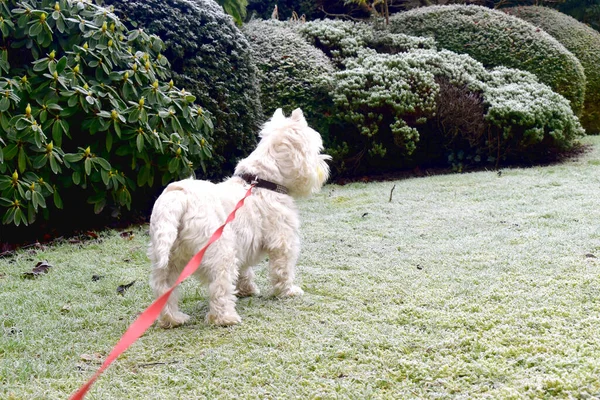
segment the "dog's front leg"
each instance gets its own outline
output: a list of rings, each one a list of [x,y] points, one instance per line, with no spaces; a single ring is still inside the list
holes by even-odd
[[[297,234],[293,232],[287,240],[283,240],[283,244],[279,247],[269,251],[269,273],[273,289],[273,294],[278,297],[282,298],[287,297],[299,296],[303,294],[303,290],[298,286],[294,285],[295,272],[295,268],[299,253],[300,247],[300,240]]]
[[[207,264],[208,269],[210,272],[210,282],[208,287],[209,295],[209,311],[206,317],[206,322],[223,326],[238,324],[242,321],[235,308],[237,298],[235,297],[236,290],[235,283],[237,279],[238,270],[237,261],[234,255],[226,252],[232,249],[225,245],[223,240],[219,246],[215,248],[215,256],[210,258]]]

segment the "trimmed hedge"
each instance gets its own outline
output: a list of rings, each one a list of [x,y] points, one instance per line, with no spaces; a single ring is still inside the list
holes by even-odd
[[[530,161],[543,159],[551,152],[569,150],[583,131],[567,100],[542,83],[532,74],[523,71],[501,68],[489,71],[479,62],[467,55],[435,50],[435,42],[430,38],[420,38],[374,30],[368,24],[325,20],[303,24],[277,23],[278,30],[299,31],[306,39],[334,61],[335,71],[328,76],[329,93],[335,106],[332,116],[322,123],[329,124],[329,135],[324,139],[328,152],[334,156],[334,170],[339,174],[355,174],[387,171],[423,163],[443,163],[446,157],[454,155],[473,162]],[[278,42],[269,54],[276,53],[280,47],[282,54],[302,57],[300,52],[286,52],[286,40],[274,40],[278,35],[266,35],[266,40]],[[275,68],[268,76],[284,78],[291,69],[273,64]],[[264,95],[279,103],[279,93],[266,89]],[[447,107],[442,101],[457,101],[467,107]],[[465,116],[461,113],[481,113],[477,116]],[[289,60],[292,64],[301,60]]]
[[[394,32],[435,38],[439,47],[459,53],[466,53],[487,67],[505,66],[530,72],[537,76],[541,82],[546,84],[569,100],[573,110],[578,116],[582,112],[585,93],[585,76],[583,67],[577,58],[555,39],[540,29],[520,19],[498,11],[479,6],[451,5],[453,6],[436,6],[419,8],[392,16],[390,20],[390,30]]]
[[[577,57],[584,68],[587,82],[583,114],[581,116],[581,123],[589,133],[600,134],[600,33],[575,19],[552,8],[533,6],[502,9],[502,11],[522,19],[542,29],[556,39]]]
[[[392,33],[386,30],[376,30],[370,25],[365,23],[336,20],[322,20],[320,21],[313,21],[303,24],[296,25],[297,30],[311,43],[342,65],[346,58],[355,56],[364,48],[371,48],[379,52],[393,54],[416,49],[436,49],[436,42],[431,38],[417,37],[399,33]]]
[[[260,90],[257,79],[257,71],[252,59],[249,43],[228,14],[213,0],[104,0],[105,3],[113,5],[122,18],[162,38],[166,46],[164,54],[171,61],[173,80],[179,86],[185,88],[197,97],[197,101],[213,114],[215,123],[214,140],[214,160],[209,165],[207,177],[219,178],[232,172],[238,158],[245,156],[255,146],[257,129],[264,120],[260,104]]]
[[[266,115],[270,115],[278,108],[283,108],[287,114],[297,107],[302,109],[307,118],[309,125],[325,136],[329,126],[329,121],[328,117],[331,113],[332,105],[325,78],[335,71],[329,58],[323,53],[309,44],[287,23],[274,20],[253,20],[242,28],[251,45],[256,64],[260,72],[261,92],[261,103]]]

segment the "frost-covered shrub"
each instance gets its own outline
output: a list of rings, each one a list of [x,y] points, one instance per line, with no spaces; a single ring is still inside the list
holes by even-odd
[[[330,145],[341,169],[372,168],[390,169],[406,164],[406,159],[415,152],[415,157],[427,157],[418,146],[429,147],[433,141],[451,153],[468,152],[484,161],[493,161],[521,159],[526,155],[531,159],[540,158],[544,155],[535,146],[541,146],[559,151],[569,149],[576,138],[583,132],[567,100],[540,82],[533,74],[517,70],[500,69],[489,71],[479,62],[465,54],[457,54],[448,50],[436,51],[430,38],[425,41],[402,36],[402,44],[394,54],[376,52],[365,39],[375,36],[377,32],[368,34],[368,25],[334,21],[321,23],[315,22],[304,24],[300,30],[309,40],[336,59],[340,70],[331,76],[332,94],[338,110],[335,114],[356,129],[347,129],[331,137]],[[440,81],[465,89],[481,100],[482,114],[479,118],[484,120],[486,135],[461,130],[460,117],[445,116],[446,131],[461,136],[460,141],[442,131],[432,132],[432,126],[440,123],[437,102],[447,94],[440,91]],[[423,133],[427,142],[422,144]],[[540,137],[533,134],[543,132]]]
[[[435,38],[439,47],[459,53],[466,53],[487,67],[503,66],[528,71],[537,76],[541,82],[546,84],[569,100],[573,111],[578,115],[582,112],[585,93],[585,77],[583,68],[577,58],[555,39],[540,29],[518,18],[507,15],[502,12],[478,6],[453,5],[425,7],[394,15],[390,21],[390,30],[394,32]]]
[[[298,25],[297,30],[311,43],[341,64],[349,57],[354,57],[366,47],[373,49],[379,52],[393,54],[421,48],[426,49],[432,49],[436,48],[434,39],[429,38],[417,37],[399,33],[392,33],[386,30],[376,30],[370,25],[365,23],[336,20],[320,20]]]
[[[558,11],[546,7],[529,6],[515,8],[501,9],[505,12],[520,18],[544,30],[562,44],[578,58],[585,70],[586,82],[586,92],[583,112],[581,116],[581,123],[586,129],[588,133],[600,134],[600,33],[571,17]]]
[[[472,149],[450,149],[455,150],[469,150],[487,158],[500,156],[506,160],[527,157],[534,159],[541,157],[537,149],[538,145],[558,151],[570,149],[576,138],[582,135],[583,131],[567,100],[537,80],[535,76],[527,72],[501,67],[488,71],[478,62],[466,55],[461,55],[445,50],[414,50],[394,55],[372,53],[368,56],[350,59],[346,65],[362,72],[390,67],[380,75],[387,76],[387,90],[375,91],[367,90],[365,105],[374,108],[365,113],[375,115],[374,110],[380,109],[382,104],[389,104],[390,99],[402,99],[406,108],[394,108],[399,111],[396,118],[404,121],[407,126],[397,123],[391,128],[399,128],[408,140],[403,143],[394,138],[396,144],[402,143],[409,154],[416,148],[408,144],[419,140],[419,124],[425,123],[435,109],[439,86],[432,78],[441,78],[454,85],[465,86],[471,91],[482,96],[485,113],[484,118],[492,134]],[[345,91],[347,83],[343,82],[335,84]],[[353,77],[354,86],[361,81]],[[368,131],[366,136],[373,137],[373,131]],[[378,82],[377,89],[385,86]],[[404,81],[410,82],[414,87],[407,85]],[[358,124],[363,121],[357,118]]]
[[[208,167],[208,177],[216,178],[231,172],[237,158],[246,155],[255,145],[257,128],[263,121],[259,98],[260,94],[256,74],[256,68],[253,63],[249,44],[230,16],[226,15],[218,4],[212,0],[104,0],[104,2],[114,6],[118,15],[151,33],[156,34],[163,39],[167,48],[164,53],[172,63],[171,70],[174,82],[194,94],[200,103],[213,114],[215,125],[215,157]]]
[[[375,31],[367,24],[336,21],[315,21],[304,24],[260,23],[265,26],[298,30],[306,39],[334,61],[334,69],[318,70],[326,84],[335,108],[325,122],[329,127],[325,142],[328,152],[334,156],[334,171],[344,174],[370,173],[410,166],[416,163],[438,163],[450,154],[463,154],[466,159],[497,162],[508,160],[541,158],[547,149],[566,150],[572,147],[575,139],[583,132],[567,100],[542,83],[531,73],[510,69],[487,70],[482,64],[466,54],[459,54],[446,50],[438,51],[432,38],[418,38],[382,31]],[[280,62],[275,55],[277,79],[286,80],[286,74],[299,74],[296,70]],[[298,36],[270,31],[265,40],[281,37],[295,44]],[[456,104],[442,105],[439,101],[453,101],[457,99],[469,107],[461,108]],[[268,89],[262,94],[266,98],[279,96]],[[266,60],[274,52],[263,44]],[[321,55],[315,48],[297,46],[303,49]],[[257,31],[257,27],[249,26],[246,32]]]
[[[527,147],[532,145],[543,144],[547,147],[558,150],[567,150],[572,146],[573,140],[585,134],[578,120],[573,114],[568,102],[560,95],[554,92],[547,86],[539,83],[533,75],[526,72],[503,67],[499,67],[492,70],[485,82],[484,98],[489,107],[485,119],[502,132],[502,138],[512,144],[514,148],[509,150],[518,152],[522,151],[527,152]]]
[[[255,61],[259,71],[262,107],[266,115],[270,115],[278,108],[283,108],[286,113],[290,113],[294,108],[300,107],[304,112],[310,125],[326,137],[329,128],[332,104],[326,77],[335,71],[332,63],[326,55],[306,42],[294,28],[294,24],[273,20],[254,20],[243,27],[243,31],[250,43]]]
[[[438,87],[432,74],[425,70],[411,65],[400,55],[380,54],[372,50],[362,50],[356,58],[345,59],[345,70],[337,72],[332,76],[334,102],[339,109],[341,118],[353,124],[369,145],[365,148],[371,155],[385,157],[387,151],[389,139],[399,148],[410,154],[415,150],[419,139],[419,134],[415,126],[424,123],[434,110]],[[378,134],[381,129],[385,135]]]

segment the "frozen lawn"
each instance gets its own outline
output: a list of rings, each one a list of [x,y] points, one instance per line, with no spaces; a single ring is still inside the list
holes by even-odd
[[[283,301],[263,297],[240,300],[237,307],[244,323],[232,328],[213,328],[205,325],[206,291],[193,281],[184,283],[182,309],[193,317],[188,325],[170,331],[153,327],[99,378],[87,398],[93,399],[254,399],[541,398],[598,398],[600,394],[600,137],[585,138],[595,148],[576,160],[549,167],[471,173],[375,183],[325,187],[319,195],[300,203],[303,222],[303,248],[299,262],[299,281],[306,293],[303,298]],[[20,251],[15,257],[0,259],[0,399],[64,399],[90,377],[133,319],[153,300],[148,285],[147,236],[142,226],[131,240],[115,232],[102,233],[99,240],[78,244],[59,244],[39,252]],[[45,259],[54,267],[36,279],[24,279],[21,275]],[[264,263],[258,267],[258,286],[268,292]],[[135,283],[121,297],[115,289],[135,279]],[[394,184],[393,201],[388,202]],[[92,275],[104,276],[93,282]]]

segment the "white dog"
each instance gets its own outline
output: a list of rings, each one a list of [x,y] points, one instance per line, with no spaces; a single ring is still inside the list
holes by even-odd
[[[239,162],[232,177],[217,185],[207,181],[186,180],[170,183],[157,200],[151,214],[149,257],[152,263],[151,285],[157,298],[171,287],[188,261],[204,246],[213,232],[222,224],[252,183],[256,184],[252,194],[236,214],[236,218],[226,227],[221,238],[209,247],[200,266],[195,275],[209,286],[209,311],[205,320],[216,325],[232,325],[242,321],[235,309],[236,297],[259,295],[259,289],[253,281],[252,267],[268,254],[269,260],[269,272],[275,295],[279,297],[299,296],[304,292],[294,284],[295,266],[300,248],[298,213],[294,199],[318,192],[329,176],[329,168],[326,162],[331,156],[320,154],[324,145],[319,133],[309,127],[300,109],[293,110],[290,118],[285,117],[279,108],[261,130],[259,146],[247,157]],[[174,290],[162,312],[158,323],[165,328],[178,326],[187,321],[189,316],[179,311],[177,294]]]

